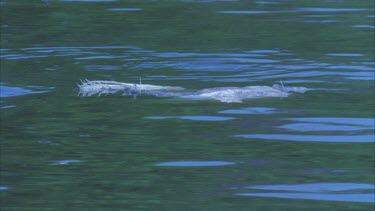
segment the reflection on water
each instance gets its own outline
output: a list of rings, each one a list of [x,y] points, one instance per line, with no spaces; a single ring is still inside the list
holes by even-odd
[[[183,0],[181,1],[188,2],[192,2],[203,3],[218,2],[232,2],[241,1],[239,0]]]
[[[149,119],[159,120],[166,119],[181,119],[185,120],[202,121],[223,121],[237,119],[233,117],[214,116],[149,116],[144,118]]]
[[[220,161],[175,161],[171,162],[166,162],[155,164],[155,166],[159,166],[184,167],[204,167],[219,166],[232,165],[236,164],[234,162]]]
[[[355,130],[359,130],[368,129],[363,127],[358,126],[338,125],[323,124],[315,123],[296,123],[294,124],[288,124],[277,127],[279,128],[291,130],[300,131],[342,131]]]
[[[51,166],[58,165],[66,165],[72,163],[77,163],[82,161],[80,160],[57,160],[49,164],[47,164]]]
[[[342,125],[356,125],[368,128],[369,129],[373,129],[375,126],[375,119],[373,118],[345,118],[327,117],[308,117],[304,118],[287,118],[287,120],[289,120],[301,122],[305,122],[322,123],[330,123]]]
[[[112,8],[107,10],[114,11],[140,11],[143,9],[141,8]]]
[[[85,66],[85,68],[87,71],[107,71],[120,70],[121,68],[122,67],[111,65],[89,65]]]
[[[368,11],[372,9],[368,9],[352,8],[301,8],[297,10],[299,11],[314,12],[351,12]]]
[[[249,108],[233,109],[224,110],[217,113],[226,114],[268,114],[281,113],[283,112],[276,110],[278,109],[272,108],[254,107]]]
[[[5,109],[12,108],[16,107],[16,105],[7,105],[9,106],[4,106],[0,107],[1,109]]]
[[[314,135],[307,134],[303,135],[297,134],[243,134],[233,136],[237,137],[253,139],[286,140],[288,141],[317,142],[339,142],[356,143],[375,142],[375,134],[370,134],[354,135],[350,134],[346,135],[335,135],[334,131],[343,131],[345,132],[361,130],[373,130],[375,127],[375,119],[371,118],[346,118],[324,117],[307,117],[303,118],[287,118],[286,120],[299,122],[303,123],[295,123],[282,125],[276,127],[278,128],[302,132],[316,132],[333,131],[330,135]]]
[[[374,200],[375,195],[371,193],[365,194],[367,193],[358,193],[354,194],[346,193],[336,193],[338,194],[332,193],[279,193],[239,193],[235,195],[242,196],[267,197],[274,198],[296,199],[318,200],[325,201],[333,201],[354,202],[375,202],[375,198]]]
[[[3,98],[18,96],[30,94],[42,93],[49,92],[47,91],[33,91],[31,90],[18,87],[14,87],[4,86],[0,85],[0,97]]]
[[[339,21],[335,20],[305,20],[302,22],[309,23],[335,23]]]
[[[333,13],[340,12],[356,12],[369,11],[370,9],[350,8],[298,8],[294,10],[274,10],[270,11],[254,10],[234,10],[218,11],[218,13],[229,14],[262,14],[281,13],[289,13],[308,12],[335,12]]]
[[[38,143],[45,144],[50,146],[54,146],[55,147],[60,146],[60,144],[49,140],[42,140],[38,141]]]
[[[358,28],[364,28],[367,29],[365,28],[370,29],[375,29],[375,25],[354,25],[351,27]]]
[[[157,52],[153,50],[147,50],[132,46],[78,46],[76,47],[49,47],[25,48],[18,50],[16,54],[9,50],[1,56],[5,59],[10,60],[57,57],[73,57],[74,60],[84,61],[86,71],[109,71],[114,70],[125,71],[125,69],[150,71],[161,70],[166,68],[171,69],[178,70],[166,77],[159,74],[150,72],[145,79],[146,80],[168,80],[197,80],[207,82],[211,81],[220,82],[240,82],[263,81],[271,78],[276,81],[283,80],[293,81],[298,79],[302,82],[317,81],[321,82],[336,81],[337,76],[350,80],[374,80],[375,77],[373,73],[375,69],[374,65],[370,63],[360,63],[364,65],[352,65],[354,62],[333,64],[308,60],[299,57],[287,50],[275,50],[269,49],[240,51],[220,53],[176,52]],[[345,53],[333,53],[331,54],[325,54],[326,57],[344,57],[361,58],[363,54]],[[102,63],[104,62],[100,60],[108,60],[105,64],[97,64],[90,62],[96,60]],[[122,61],[122,66],[111,64],[110,59],[114,62]],[[320,77],[326,77],[324,81]],[[317,76],[321,80],[316,80]]]
[[[4,190],[8,190],[9,188],[6,186],[0,186],[0,191]]]
[[[332,53],[330,54],[326,54],[327,56],[342,57],[360,57],[364,56],[363,54],[359,54],[347,53]]]
[[[365,174],[369,174],[373,173],[373,170],[367,169],[358,169],[352,170],[354,169],[349,170],[345,169],[323,169],[319,168],[317,169],[298,169],[286,170],[285,173],[288,174],[307,175],[339,175],[356,173]]]
[[[114,2],[119,0],[60,0],[58,1],[67,2]]]
[[[271,192],[261,193],[257,192],[247,193],[238,193],[235,195],[243,196],[266,197],[284,198],[293,199],[325,200],[330,201],[360,202],[375,202],[375,195],[373,192],[375,188],[375,185],[371,184],[357,183],[310,183],[306,184],[291,184],[269,185],[258,185],[248,186],[245,188],[259,190],[284,191],[282,192]],[[371,191],[371,193],[364,193],[358,191]],[[299,193],[292,193],[297,192]]]
[[[328,142],[349,143],[366,143],[375,142],[375,135],[325,135],[304,135],[282,134],[242,134],[240,135],[236,135],[233,137],[238,137],[252,139],[258,139],[279,140],[293,141],[310,142]]]
[[[270,185],[257,185],[245,187],[251,189],[267,190],[288,191],[309,192],[317,192],[338,191],[344,191],[360,189],[366,189],[373,190],[375,189],[375,185],[371,184],[355,183],[310,183],[306,184],[292,184]]]

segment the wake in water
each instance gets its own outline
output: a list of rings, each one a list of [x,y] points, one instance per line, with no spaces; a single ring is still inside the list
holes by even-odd
[[[245,99],[271,97],[288,97],[292,92],[303,93],[311,89],[303,87],[287,87],[279,84],[275,84],[272,86],[256,86],[234,87],[226,87],[208,88],[193,92],[184,92],[184,87],[172,86],[161,86],[145,84],[135,84],[110,81],[97,81],[81,80],[82,84],[79,84],[79,95],[86,96],[114,94],[114,93],[121,92],[125,95],[136,95],[141,94],[160,97],[174,97],[190,99],[210,99],[228,103],[241,102]]]

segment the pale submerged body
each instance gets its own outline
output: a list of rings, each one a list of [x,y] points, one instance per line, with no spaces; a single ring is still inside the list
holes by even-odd
[[[276,84],[272,86],[256,86],[234,87],[228,87],[208,88],[193,92],[183,92],[184,88],[176,86],[161,86],[145,84],[134,84],[111,81],[92,81],[84,80],[79,87],[79,93],[83,96],[88,96],[106,94],[113,94],[119,92],[123,92],[124,95],[142,94],[161,97],[175,97],[191,99],[210,99],[228,103],[241,102],[245,99],[271,97],[287,97],[293,92],[303,93],[310,90],[304,87],[286,87]]]

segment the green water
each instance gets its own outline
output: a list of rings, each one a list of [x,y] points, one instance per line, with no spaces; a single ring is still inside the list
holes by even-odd
[[[375,119],[374,70],[374,3],[370,1],[213,1],[58,1],[17,1],[1,1],[1,149],[1,210],[372,210],[374,206],[374,123]],[[77,96],[79,79],[104,80],[138,83],[140,75],[146,84],[181,86],[191,90],[216,87],[263,85],[269,86],[280,81],[289,86],[301,86],[314,89],[303,94],[294,94],[286,98],[249,99],[241,103],[223,103],[218,101],[166,98],[141,95],[136,98],[119,94],[88,97]],[[312,184],[320,186],[320,190],[262,190],[252,187],[260,185]],[[301,198],[242,196],[241,193],[297,193]],[[282,134],[285,138],[242,138],[237,135],[267,135]],[[236,118],[222,121],[207,121],[217,116]],[[340,188],[344,183],[351,187],[344,190],[337,190],[331,187]],[[370,188],[360,188],[359,184],[366,184]],[[292,140],[297,134],[302,140]],[[334,194],[333,200],[324,194]],[[328,182],[332,186],[324,188]]]

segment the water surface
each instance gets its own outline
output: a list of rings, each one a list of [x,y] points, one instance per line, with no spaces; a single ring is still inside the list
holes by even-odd
[[[107,210],[372,210],[374,205],[374,79],[374,1],[296,1],[180,0],[162,1],[70,0],[47,0],[39,1],[15,0],[0,2],[2,8],[0,57],[1,61],[0,108],[1,177],[0,175],[1,208],[5,210]],[[79,79],[102,80],[184,87],[190,92],[207,88],[281,85],[307,87],[311,91],[304,93],[295,93],[287,98],[248,99],[240,103],[223,103],[219,101],[163,98],[141,94],[133,98],[120,93],[87,97],[77,96]]]

